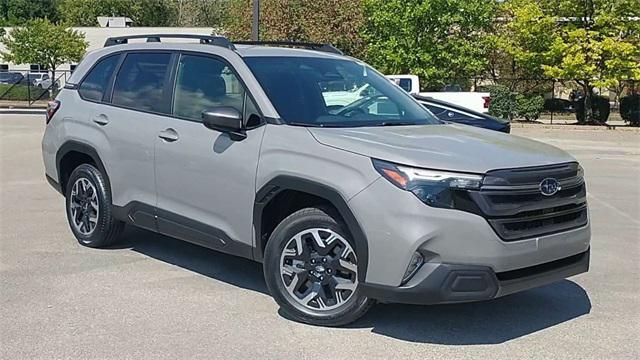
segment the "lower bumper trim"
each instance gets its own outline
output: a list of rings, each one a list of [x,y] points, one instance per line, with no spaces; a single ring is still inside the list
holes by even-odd
[[[517,270],[496,274],[490,267],[484,266],[449,264],[438,264],[426,263],[420,271],[405,285],[397,287],[366,283],[362,284],[362,293],[371,298],[386,302],[427,305],[426,304],[454,303],[487,300],[555,282],[588,271],[590,258],[590,249],[582,253],[547,263]]]
[[[64,195],[64,192],[63,192],[60,184],[51,177],[49,175],[45,174],[45,176],[49,184],[58,192],[63,195]]]

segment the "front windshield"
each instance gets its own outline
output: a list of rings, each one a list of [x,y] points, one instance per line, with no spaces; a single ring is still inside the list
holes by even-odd
[[[246,57],[245,61],[265,91],[269,99],[285,122],[292,125],[334,127],[408,125],[440,124],[441,122],[416,102],[404,91],[393,84],[386,78],[365,64],[350,60],[307,57]]]

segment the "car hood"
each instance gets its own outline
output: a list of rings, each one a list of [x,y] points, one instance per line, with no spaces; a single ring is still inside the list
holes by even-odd
[[[410,165],[418,167],[476,173],[484,173],[490,170],[555,164],[576,161],[569,154],[555,147],[536,141],[521,137],[469,126],[454,124],[437,125],[382,127],[333,128],[308,128],[316,140],[322,144],[366,156],[396,163]]]

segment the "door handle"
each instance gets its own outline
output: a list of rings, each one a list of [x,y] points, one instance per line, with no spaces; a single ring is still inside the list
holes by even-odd
[[[92,117],[92,121],[97,124],[101,126],[107,125],[109,122],[108,118],[105,114],[102,114]]]
[[[173,142],[179,139],[178,133],[173,129],[171,128],[167,128],[159,133],[158,137],[168,142]]]

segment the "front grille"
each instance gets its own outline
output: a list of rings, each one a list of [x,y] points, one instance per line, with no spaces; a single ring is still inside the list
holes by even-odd
[[[584,226],[588,221],[586,198],[586,187],[579,171],[577,162],[543,167],[500,170],[488,173],[481,191],[469,192],[469,196],[477,207],[476,212],[485,217],[496,233],[505,241],[513,241],[556,233]],[[552,196],[544,196],[537,185],[545,178],[556,178],[561,185],[561,189]]]
[[[515,241],[521,239],[551,234],[576,228],[583,226],[587,223],[587,209],[586,204],[582,204],[573,209],[557,212],[552,212],[548,214],[537,216],[519,216],[515,218],[493,219],[487,219],[498,235],[505,241]]]

